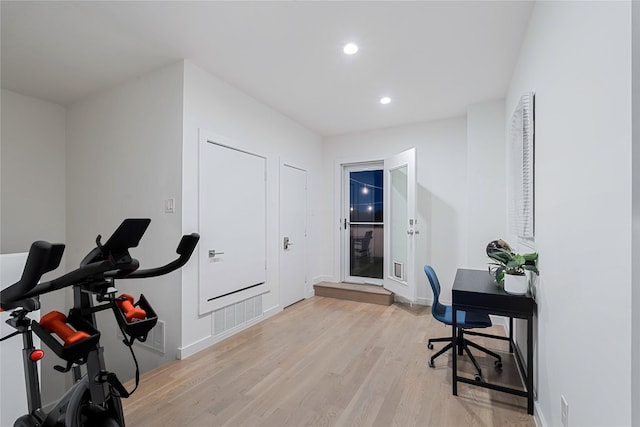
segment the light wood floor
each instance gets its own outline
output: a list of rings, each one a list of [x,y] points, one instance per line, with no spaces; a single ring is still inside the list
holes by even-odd
[[[429,337],[447,336],[451,331],[431,317],[429,307],[401,305],[384,306],[318,297],[314,297],[291,306],[281,313],[185,360],[172,362],[142,376],[140,387],[132,397],[124,399],[125,417],[129,426],[415,426],[536,426],[532,417],[526,414],[526,399],[460,383],[457,397],[451,394],[450,353],[437,359],[435,368],[428,368],[427,359],[443,345],[436,343],[433,351],[427,349],[426,342]],[[479,355],[485,379],[509,385],[519,384],[519,377],[507,352],[507,342],[472,337],[474,341],[505,353],[502,372],[493,367],[493,360]],[[473,375],[472,365],[460,357],[459,368]],[[489,333],[500,333],[500,328],[493,327]]]

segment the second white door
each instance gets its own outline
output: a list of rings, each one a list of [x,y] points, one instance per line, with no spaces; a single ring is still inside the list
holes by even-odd
[[[306,241],[307,205],[306,171],[283,163],[280,168],[280,298],[281,306],[286,307],[305,298],[306,294]]]

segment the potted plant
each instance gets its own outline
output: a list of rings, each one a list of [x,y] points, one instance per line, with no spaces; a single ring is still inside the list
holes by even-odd
[[[527,270],[539,274],[537,267],[538,253],[519,254],[514,252],[508,244],[502,240],[498,240],[490,243],[487,247],[487,254],[492,260],[489,267],[490,271],[494,272],[496,282],[500,283],[504,282],[504,290],[509,293],[522,295],[527,293],[528,289],[528,279],[525,273]]]

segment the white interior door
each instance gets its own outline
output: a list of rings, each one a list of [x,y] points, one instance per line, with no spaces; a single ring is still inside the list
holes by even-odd
[[[199,228],[201,237],[199,245],[199,293],[201,314],[215,310],[263,293],[268,290],[266,282],[266,158],[217,143],[204,138],[200,143],[199,186]]]
[[[306,232],[307,202],[306,171],[284,164],[280,167],[280,188],[281,192],[280,203],[280,299],[282,308],[306,298]]]
[[[416,218],[416,150],[413,148],[385,160],[384,165],[385,184],[384,201],[385,244],[384,259],[384,273],[383,286],[411,303],[416,301],[415,255],[416,237],[419,233]]]

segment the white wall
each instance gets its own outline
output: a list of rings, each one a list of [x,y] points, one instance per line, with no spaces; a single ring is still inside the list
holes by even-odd
[[[334,188],[336,164],[361,160],[381,160],[412,147],[417,148],[417,179],[418,183],[417,210],[419,236],[417,248],[416,273],[419,303],[430,304],[433,297],[422,267],[427,263],[433,265],[437,272],[443,289],[442,301],[450,301],[450,290],[457,268],[468,264],[467,248],[478,246],[483,249],[487,242],[469,242],[467,210],[468,201],[467,164],[467,122],[465,117],[444,120],[327,138],[324,145],[324,187],[325,213],[323,250],[332,255],[324,260],[323,270],[329,274],[329,280],[340,281],[339,216],[334,210]]]
[[[561,394],[569,403],[569,425],[629,425],[631,421],[631,169],[631,6],[629,2],[538,2],[535,6],[506,100],[506,116],[511,114],[521,93],[532,90],[536,93],[535,211],[536,245],[540,255],[540,281],[538,285],[538,330],[537,413],[544,425],[561,425]]]
[[[312,294],[310,278],[319,275],[322,253],[317,243],[319,234],[320,178],[322,157],[321,138],[303,127],[189,63],[181,62],[124,83],[65,108],[3,91],[2,162],[3,206],[12,207],[37,202],[38,216],[32,206],[22,208],[27,214],[14,215],[10,212],[3,217],[3,247],[19,249],[20,243],[38,239],[67,242],[67,267],[72,270],[93,246],[98,233],[106,239],[125,217],[150,217],[152,222],[139,248],[132,250],[132,255],[140,260],[142,268],[163,264],[173,258],[180,235],[198,230],[197,171],[198,128],[206,129],[229,137],[241,146],[268,157],[269,203],[268,294],[263,297],[265,312],[279,312],[278,231],[279,169],[281,161],[307,170],[309,201],[308,241],[308,295]],[[194,259],[180,272],[152,280],[119,281],[118,290],[136,295],[145,294],[166,325],[166,353],[162,354],[140,347],[135,349],[143,372],[212,342],[213,316],[197,315],[197,263]],[[117,336],[115,323],[110,312],[98,314],[107,365],[125,381],[133,376],[133,362]],[[176,213],[164,214],[164,200],[171,197],[176,199]],[[57,309],[65,310],[64,293],[60,292]],[[65,388],[55,372],[58,388],[51,400]],[[50,357],[51,364],[60,362]]]
[[[503,167],[504,159],[504,101],[497,100],[470,106],[466,117],[437,121],[327,138],[324,147],[324,180],[325,216],[323,249],[332,255],[324,259],[323,271],[329,273],[328,280],[340,281],[339,220],[334,209],[334,188],[336,164],[361,160],[380,160],[412,147],[417,148],[417,175],[418,187],[417,210],[419,235],[416,262],[416,272],[419,304],[432,304],[432,294],[423,270],[424,264],[431,264],[436,270],[443,290],[442,297],[443,303],[451,300],[450,290],[458,267],[486,269],[487,263],[485,248],[489,241],[503,236],[505,225],[505,188]]]
[[[70,106],[68,110],[67,147],[67,261],[69,269],[76,267],[80,261],[95,245],[95,238],[100,233],[106,240],[123,219],[129,217],[149,217],[152,221],[138,248],[131,251],[133,257],[139,259],[142,268],[159,266],[175,258],[175,250],[181,236],[182,112],[183,68],[180,62],[132,80]],[[162,354],[143,348],[136,350],[143,372],[175,358],[180,339],[181,277],[179,271],[157,278],[117,282],[119,291],[137,296],[143,292],[157,313],[160,320],[166,321],[166,353]],[[98,314],[107,365],[124,380],[132,377],[134,369],[130,355],[116,334],[117,327],[112,313],[107,311]],[[164,214],[164,200],[173,197],[176,201],[176,212]]]
[[[467,257],[466,268],[487,269],[488,258],[486,254],[486,246],[490,241],[500,238],[505,238],[506,208],[506,188],[504,164],[505,164],[505,122],[504,99],[470,106],[467,112],[467,243]]]
[[[324,256],[318,243],[320,236],[318,213],[323,201],[315,195],[320,194],[321,146],[321,138],[303,127],[187,61],[184,65],[184,115],[182,228],[185,233],[198,230],[198,141],[199,129],[222,136],[236,147],[267,157],[267,283],[270,291],[263,296],[263,308],[266,313],[279,312],[279,273],[278,269],[279,239],[278,225],[279,211],[279,165],[281,160],[308,171],[309,217],[307,248],[309,272],[309,278],[318,275],[320,270],[320,258]],[[198,311],[198,276],[197,263],[195,259],[182,269],[183,280],[182,297],[182,336],[181,351],[183,358],[213,343],[214,317],[210,314],[199,316]],[[221,226],[242,226],[238,224],[221,224]],[[233,185],[233,183],[218,183],[218,185]]]
[[[0,253],[27,252],[32,241],[41,240],[63,242],[65,235],[65,172],[66,112],[64,107],[48,102],[25,96],[3,89],[1,95],[2,108],[1,147],[1,208]]]
[[[32,242],[38,240],[60,243],[65,243],[65,174],[66,110],[62,106],[22,95],[3,89],[1,93],[2,122],[1,127],[0,170],[1,194],[0,201],[0,253],[28,252]],[[51,402],[64,391],[63,375],[52,370],[53,366],[59,362],[53,352],[49,352],[49,356],[43,360],[41,370],[43,403]],[[65,299],[63,291],[42,296],[41,300],[43,313],[53,310],[65,311]],[[44,276],[44,281],[65,272],[62,266],[56,270]],[[21,365],[21,353],[15,354],[17,366]]]
[[[640,2],[632,2],[632,26],[633,30],[632,41],[632,84],[633,88],[632,101],[633,127],[632,131],[633,147],[633,155],[632,159],[633,165],[633,196],[633,232],[632,237],[633,243],[632,298],[632,360],[636,361],[640,360]],[[632,425],[640,425],[640,405],[636,404],[640,401],[640,363],[633,363],[631,368],[632,374],[631,380],[632,388],[631,395],[632,407]]]

